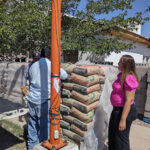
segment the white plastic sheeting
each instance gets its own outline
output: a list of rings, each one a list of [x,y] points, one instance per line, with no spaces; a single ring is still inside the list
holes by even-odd
[[[112,106],[110,102],[110,96],[112,89],[112,84],[117,77],[118,69],[111,66],[106,66],[105,72],[106,78],[104,88],[102,94],[100,98],[99,104],[96,111],[92,124],[88,131],[86,133],[84,137],[84,142],[81,143],[80,150],[105,150],[106,148],[104,144],[104,143],[108,136],[108,127],[110,115],[112,110]]]

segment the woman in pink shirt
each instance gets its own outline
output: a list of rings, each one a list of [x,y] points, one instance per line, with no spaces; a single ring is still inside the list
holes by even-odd
[[[109,150],[130,150],[129,137],[130,128],[133,120],[135,120],[137,115],[136,110],[134,104],[134,97],[136,89],[139,88],[139,81],[136,73],[135,62],[133,58],[129,55],[123,55],[120,60],[118,64],[118,68],[120,72],[117,76],[117,78],[114,82],[112,86],[113,90],[110,97],[111,103],[113,106],[113,111],[112,111],[109,123],[109,137],[108,135],[109,143]]]

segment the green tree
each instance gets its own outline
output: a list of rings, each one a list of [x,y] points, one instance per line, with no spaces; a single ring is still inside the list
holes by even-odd
[[[133,45],[132,46],[133,42],[128,44],[124,42],[120,35],[116,37],[112,36],[111,31],[115,31],[119,33],[119,27],[123,28],[130,31],[135,30],[137,26],[136,25],[142,24],[146,21],[150,19],[150,17],[142,17],[143,13],[148,13],[150,9],[150,7],[149,6],[145,12],[138,12],[132,17],[127,17],[128,15],[128,10],[132,9],[132,7],[134,0],[87,0],[86,10],[84,11],[78,11],[76,14],[76,18],[72,19],[71,23],[65,31],[64,29],[63,40],[63,49],[74,50],[88,51],[102,54],[106,53],[108,54],[113,51],[118,52],[123,51],[121,50],[131,49]],[[110,13],[114,13],[116,11],[120,12],[117,16],[113,17],[109,20],[105,19],[106,18],[101,18],[101,15],[104,14],[110,15]]]
[[[122,27],[128,30],[134,30],[138,24],[142,24],[150,18],[142,18],[143,12],[138,12],[132,17],[127,18],[128,10],[132,9],[132,5],[135,0],[87,0],[86,11],[80,11],[77,9],[79,4],[81,0],[62,0],[62,50],[73,50],[90,51],[103,54],[106,53],[108,54],[113,51],[118,52],[123,50],[132,48],[132,43],[127,44],[121,40],[121,36],[114,37],[110,34],[112,30],[119,32],[119,28],[116,27]],[[0,52],[10,52],[12,51],[25,53],[27,50],[31,52],[35,50],[39,50],[43,47],[50,47],[51,31],[51,0],[22,0],[19,3],[18,0],[10,1],[12,0],[8,0],[5,6],[0,8]],[[120,14],[108,20],[104,18],[101,18],[101,14],[109,14],[114,12],[119,10]],[[148,13],[150,9],[149,6],[144,13]],[[66,13],[75,16],[71,17],[66,16]]]
[[[20,52],[25,53],[27,52],[25,51],[33,51],[41,49],[42,47],[49,46],[50,40],[51,29],[50,22],[49,24],[51,18],[50,9],[48,9],[48,3],[47,1],[43,2],[43,3],[38,0],[37,1],[31,0],[26,0],[19,2],[15,0],[13,1],[8,0],[5,6],[0,9],[0,20],[1,18],[0,27],[0,41],[1,43],[0,48],[0,52],[9,52],[14,51],[18,53]]]
[[[36,50],[39,50],[44,47],[50,47],[51,33],[51,0],[12,0],[14,1],[9,0],[4,4],[1,0],[0,11],[0,44],[1,42],[0,49],[0,53],[5,53],[3,52],[11,53],[9,52],[14,51],[17,53],[21,52],[25,54],[27,50],[28,51],[32,52]],[[77,8],[78,0],[69,0],[65,1],[62,1],[62,14],[69,13],[73,12],[71,13],[73,14]]]

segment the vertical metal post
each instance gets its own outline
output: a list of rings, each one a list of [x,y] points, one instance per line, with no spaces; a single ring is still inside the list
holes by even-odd
[[[49,115],[50,121],[50,139],[41,143],[48,148],[53,150],[58,149],[68,144],[67,143],[65,140],[64,140],[60,138],[60,116],[59,112],[60,104],[60,63],[61,42],[61,0],[52,0],[52,16],[51,35],[51,73],[52,71],[51,80],[51,107],[49,113],[51,114]]]

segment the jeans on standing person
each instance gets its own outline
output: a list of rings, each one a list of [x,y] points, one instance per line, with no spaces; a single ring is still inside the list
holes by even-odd
[[[48,116],[49,109],[49,105],[50,107],[49,101],[47,101],[41,104],[35,104],[29,101],[28,102],[29,114],[28,131],[28,142],[27,140],[28,146],[28,150],[33,150],[33,147],[37,144],[38,144],[43,141],[48,139],[49,135],[49,125],[50,127],[49,118],[49,114]]]

